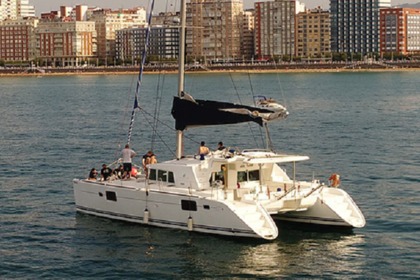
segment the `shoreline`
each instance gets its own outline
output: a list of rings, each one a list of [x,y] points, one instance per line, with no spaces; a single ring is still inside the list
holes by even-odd
[[[259,67],[250,67],[246,69],[239,67],[229,67],[227,68],[217,67],[217,69],[200,69],[186,70],[186,74],[208,74],[231,73],[249,73],[253,74],[276,73],[329,73],[352,72],[415,72],[420,71],[420,67],[385,67],[381,68],[377,67],[366,67],[365,65],[362,67],[354,67],[350,68],[344,67],[329,68],[321,67],[312,67],[308,68],[304,67],[295,67],[291,68],[285,67],[275,69]],[[13,69],[4,69],[0,70],[0,77],[32,77],[55,76],[93,75],[131,75],[138,74],[139,69],[135,68],[125,69],[111,68],[97,69],[92,68],[88,69],[46,69],[45,72],[38,72],[34,71],[29,73],[27,70]],[[178,69],[164,69],[145,70],[143,74],[174,74],[178,73]]]

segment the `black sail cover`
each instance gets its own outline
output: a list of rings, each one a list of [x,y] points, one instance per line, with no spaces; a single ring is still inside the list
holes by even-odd
[[[266,109],[230,103],[225,102],[202,100],[194,99],[187,94],[188,98],[182,98],[175,96],[173,101],[172,114],[176,121],[175,126],[177,130],[184,130],[189,127],[196,126],[231,124],[246,122],[255,122],[262,126],[264,120],[262,116],[264,114],[271,114],[273,111]]]

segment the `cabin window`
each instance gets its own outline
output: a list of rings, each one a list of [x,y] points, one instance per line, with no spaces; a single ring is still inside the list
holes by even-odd
[[[213,172],[212,175],[210,179],[210,183],[212,183],[216,181],[220,181],[224,183],[224,178],[223,171],[218,171],[220,172]]]
[[[149,179],[152,180],[156,180],[156,170],[154,169],[150,169],[149,174]]]
[[[258,181],[260,178],[259,170],[252,170],[254,171],[250,171],[248,172],[249,180],[250,181]]]
[[[245,171],[239,171],[237,174],[237,181],[238,183],[242,182],[246,182],[247,180],[247,172]]]
[[[189,211],[197,211],[197,203],[195,201],[185,200],[181,200],[181,204],[182,210]]]
[[[174,175],[173,172],[169,171],[152,169],[150,170],[149,179],[152,180],[156,180],[164,182],[173,183],[175,183]]]
[[[158,171],[158,181],[161,181],[166,182],[167,180],[167,171],[159,170]]]
[[[114,192],[106,191],[106,199],[109,200],[113,201],[117,201],[116,193]]]
[[[173,172],[168,172],[168,183],[175,183],[174,176]]]

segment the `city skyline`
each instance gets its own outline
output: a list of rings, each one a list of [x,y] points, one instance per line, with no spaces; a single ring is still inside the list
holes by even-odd
[[[84,4],[90,6],[98,6],[104,8],[110,8],[115,9],[122,8],[126,9],[135,7],[140,6],[147,6],[149,2],[148,0],[125,0],[124,3],[119,2],[110,0],[86,0],[82,1],[78,0],[29,0],[29,3],[35,7],[37,15],[43,12],[47,12],[53,10],[58,10],[60,6],[74,6],[78,4]],[[181,0],[170,0],[166,1],[156,1],[155,7],[155,11],[175,11],[179,9],[179,7],[174,7],[174,5],[178,6],[180,1]],[[329,0],[309,0],[305,1],[299,1],[305,3],[308,8],[313,8],[319,6],[324,9],[329,9]],[[392,0],[391,3],[393,5],[398,5],[407,3],[412,4],[419,3],[420,0]],[[262,2],[268,0],[262,0],[258,1],[252,0],[244,0],[244,8],[252,8],[254,2]]]

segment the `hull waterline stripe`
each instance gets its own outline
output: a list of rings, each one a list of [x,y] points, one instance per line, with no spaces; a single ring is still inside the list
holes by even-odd
[[[281,215],[283,216],[278,215],[274,215],[276,216],[272,216],[276,219],[283,220],[299,220],[303,222],[306,221],[306,222],[315,221],[327,222],[334,223],[344,224],[348,225],[347,224],[344,220],[331,218],[324,218],[308,216],[293,216],[291,215],[287,216]]]
[[[133,216],[132,215],[120,214],[115,213],[106,211],[101,211],[85,207],[80,206],[76,206],[77,210],[84,213],[95,215],[100,214],[98,215],[105,216],[103,215],[121,218],[119,220],[123,219],[127,219],[133,221],[139,221],[137,222],[143,224],[143,217]],[[245,234],[253,236],[259,236],[251,230],[247,230],[230,228],[219,227],[194,224],[193,228],[197,229],[201,229],[214,231],[219,232],[238,233]],[[154,225],[170,225],[180,227],[186,227],[188,226],[187,222],[184,223],[165,220],[153,219],[149,218],[149,224]]]

